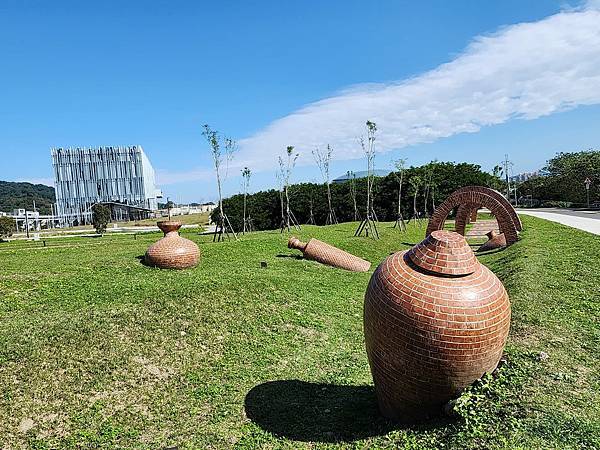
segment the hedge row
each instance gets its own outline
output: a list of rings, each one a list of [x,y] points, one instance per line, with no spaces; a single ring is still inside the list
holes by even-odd
[[[441,162],[432,162],[423,166],[407,168],[404,173],[402,192],[402,211],[406,220],[412,216],[415,190],[410,181],[420,180],[417,190],[417,210],[421,213],[429,212],[455,190],[465,185],[483,185],[502,190],[502,182],[496,177],[481,170],[481,166],[465,163]],[[310,206],[312,201],[314,219],[317,225],[325,224],[328,212],[325,184],[302,183],[290,185],[290,207],[300,224],[308,223],[310,216]],[[247,208],[255,230],[279,229],[281,222],[281,211],[280,194],[278,190],[273,189],[249,194],[247,198]],[[392,221],[396,219],[399,183],[393,172],[384,177],[376,177],[374,185],[374,209],[380,221]],[[353,221],[354,217],[354,210],[351,192],[351,181],[331,185],[333,206],[339,222]],[[238,194],[223,200],[224,209],[235,230],[241,230],[243,223],[243,194]],[[362,215],[366,207],[366,178],[355,180],[358,211]],[[219,212],[217,208],[213,213],[213,222]],[[429,185],[429,195],[425,194]]]

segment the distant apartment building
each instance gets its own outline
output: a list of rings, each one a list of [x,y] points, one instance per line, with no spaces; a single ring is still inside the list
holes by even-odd
[[[56,197],[56,212],[63,226],[86,224],[92,221],[92,206],[101,203],[110,207],[113,220],[128,220],[150,217],[153,211],[158,209],[158,198],[163,197],[155,184],[155,175],[153,167],[141,146],[118,146],[118,147],[74,148],[52,148],[51,152],[55,183]]]
[[[204,213],[211,213],[217,206],[212,202],[208,202],[206,203],[198,204],[178,205],[174,206],[169,210],[165,208],[160,211],[161,215],[164,217],[170,213],[172,216],[183,215],[197,214]]]
[[[540,174],[537,170],[536,172],[526,172],[511,176],[510,179],[511,182],[523,182],[535,177],[540,176]]]

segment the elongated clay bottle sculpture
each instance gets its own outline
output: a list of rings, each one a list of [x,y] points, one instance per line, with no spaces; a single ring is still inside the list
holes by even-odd
[[[438,414],[446,403],[484,374],[495,369],[503,352],[510,325],[510,302],[502,283],[489,269],[479,263],[464,237],[454,232],[434,231],[423,241],[408,251],[398,252],[384,260],[373,274],[366,292],[364,308],[364,328],[367,352],[380,409],[384,416],[401,421],[414,421]]]
[[[360,272],[367,272],[370,268],[371,263],[347,252],[316,239],[312,238],[306,243],[301,242],[297,237],[291,237],[288,242],[288,248],[301,250],[307,259],[311,259],[327,265],[351,271]]]
[[[158,227],[164,232],[165,236],[149,247],[146,253],[145,258],[147,264],[161,268],[174,269],[183,269],[193,267],[198,264],[200,253],[198,246],[190,240],[180,237],[178,231],[183,224],[175,221],[162,221],[157,223]]]
[[[477,252],[482,252],[499,248],[507,247],[506,239],[504,233],[499,233],[494,230],[490,231],[486,233],[488,240],[477,249]]]

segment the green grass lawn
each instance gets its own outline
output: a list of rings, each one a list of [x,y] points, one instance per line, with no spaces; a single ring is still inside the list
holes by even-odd
[[[90,238],[53,239],[44,249],[41,242],[0,243],[0,448],[244,448],[462,448],[600,448],[600,237],[525,216],[521,241],[506,250],[480,257],[504,281],[512,301],[513,321],[506,353],[507,361],[494,378],[487,377],[462,395],[455,408],[457,416],[414,426],[391,424],[378,416],[363,340],[362,325],[363,295],[371,273],[350,273],[294,257],[300,253],[286,249],[287,235],[267,231],[244,236],[237,242],[212,243],[209,236],[183,233],[201,246],[202,264],[188,271],[162,271],[144,266],[138,258],[160,234]],[[356,223],[330,227],[302,227],[301,238],[318,237],[371,261],[374,267],[390,253],[422,240],[425,228],[410,225],[406,234],[381,224],[381,241],[352,237]]]
[[[209,224],[210,218],[210,213],[206,212],[202,213],[197,213],[182,215],[172,216],[171,220],[178,221],[185,225],[196,225],[203,227]],[[134,221],[118,222],[112,222],[108,224],[108,229],[109,233],[114,226],[121,227],[134,227],[138,226],[143,227],[152,226],[156,226],[158,221],[164,221],[168,220],[168,217],[161,217],[159,218],[153,218]],[[80,225],[80,226],[50,229],[44,229],[40,231],[41,236],[54,236],[76,231],[87,230],[91,232],[95,232],[93,225]],[[22,230],[17,234],[24,236],[25,232]],[[35,232],[31,231],[32,235]]]
[[[204,213],[197,213],[182,215],[177,215],[172,216],[171,220],[178,221],[185,225],[188,224],[196,224],[204,226],[208,225],[210,213],[206,212]],[[120,226],[143,226],[156,225],[157,221],[168,220],[168,217],[164,217],[160,218],[154,218],[135,221],[125,222],[121,222],[117,224]]]

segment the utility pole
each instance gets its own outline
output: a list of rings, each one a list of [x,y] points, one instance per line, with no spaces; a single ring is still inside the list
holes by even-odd
[[[503,162],[502,163],[505,176],[505,180],[507,185],[506,197],[509,201],[510,203],[510,183],[509,172],[513,165],[513,164],[508,158],[508,154],[505,154],[505,158]]]
[[[517,207],[517,201],[518,203],[517,196],[517,180],[515,177],[513,184],[514,197],[515,207]],[[514,172],[512,169],[512,165],[511,167],[511,171],[513,178],[514,176]]]
[[[34,221],[34,231],[39,231],[39,224],[40,226],[39,219],[39,215],[35,214],[37,212],[36,207],[35,200],[33,200]]]
[[[589,192],[591,183],[592,183],[589,177],[586,177],[585,181],[584,181],[586,189],[587,207],[588,210],[590,207]]]
[[[30,236],[29,231],[28,214],[26,207],[25,210],[25,217],[26,235],[28,239]]]

